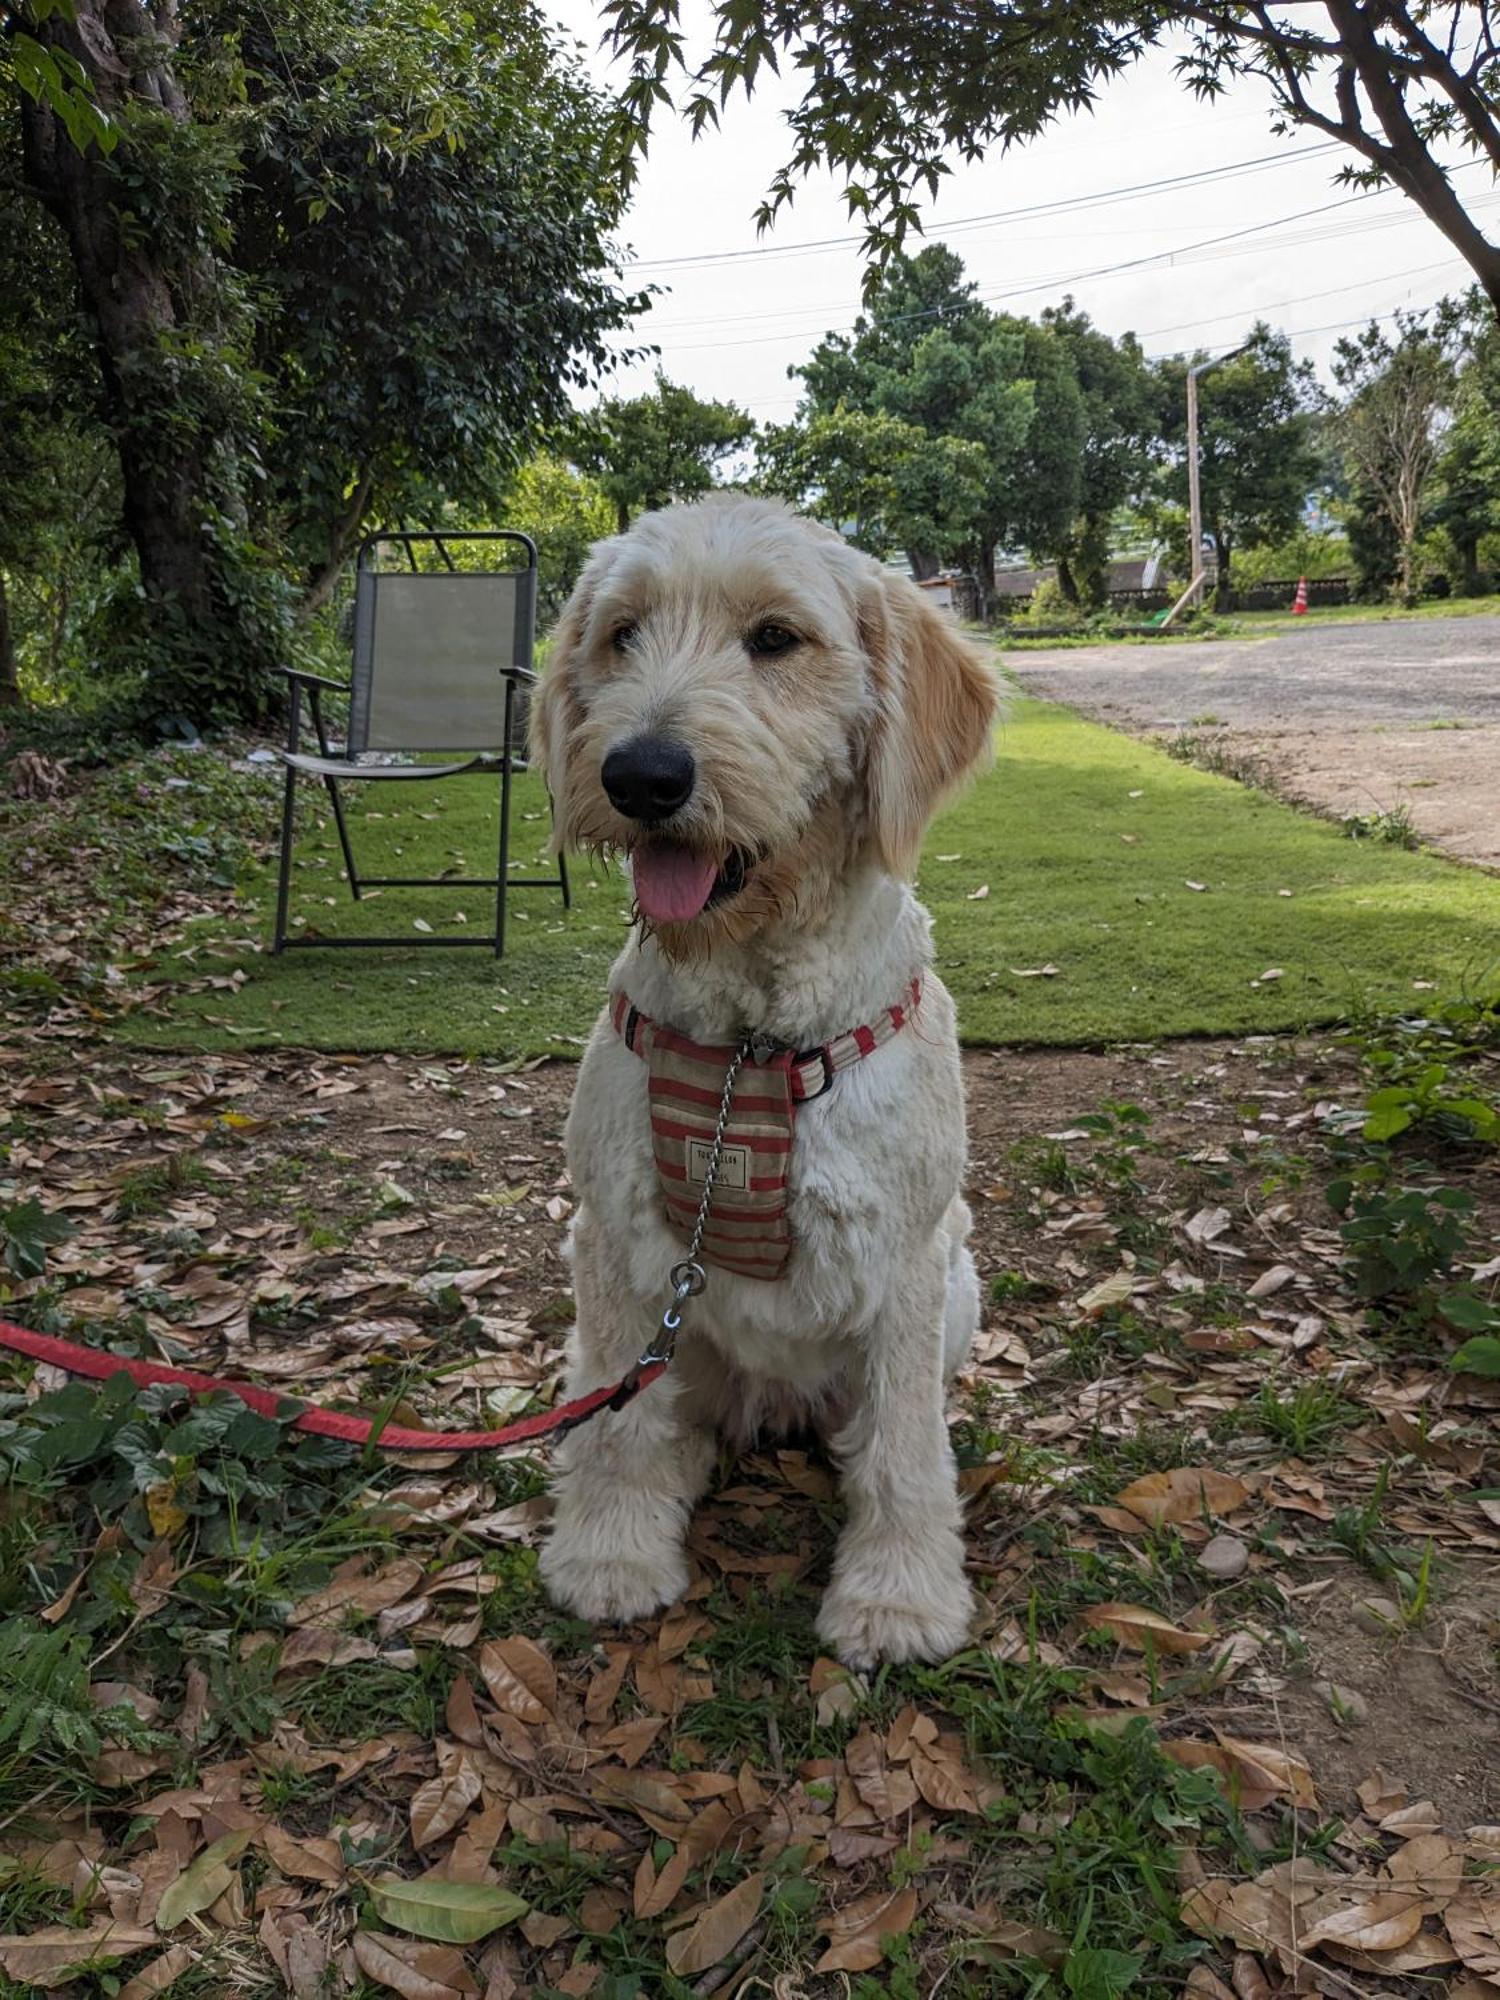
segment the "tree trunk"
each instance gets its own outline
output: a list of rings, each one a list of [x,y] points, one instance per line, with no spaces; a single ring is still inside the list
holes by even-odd
[[[996,546],[995,540],[982,538],[978,547],[975,572],[978,620],[986,624],[994,622],[997,601],[995,584]]]
[[[92,143],[80,150],[48,104],[21,97],[23,160],[28,183],[56,218],[68,243],[83,305],[94,321],[104,389],[104,414],[119,453],[123,523],[137,553],[154,657],[141,697],[147,713],[251,717],[263,713],[283,632],[277,611],[256,586],[252,560],[235,533],[243,518],[229,414],[241,392],[231,385],[242,365],[235,339],[234,306],[208,244],[219,216],[208,188],[181,182],[184,171],[173,129],[192,125],[191,109],[171,69],[178,37],[175,0],[72,0],[70,7],[46,14],[33,31],[61,60],[79,65],[98,104],[122,134],[108,156]],[[170,206],[172,228],[151,228],[144,220],[154,200]]]
[[[355,540],[362,528],[372,486],[372,474],[364,473],[358,480],[347,508],[334,522],[330,531],[328,554],[319,569],[315,571],[297,608],[296,617],[299,626],[311,619],[331,598]]]
[[[207,621],[213,612],[212,552],[204,531],[211,507],[202,444],[172,405],[160,357],[183,330],[182,305],[200,289],[198,274],[171,260],[149,233],[127,227],[116,160],[122,161],[133,141],[123,137],[114,157],[92,146],[80,151],[49,106],[22,98],[27,180],[55,214],[67,237],[82,297],[96,324],[108,415],[121,460],[124,522],[138,553],[142,583],[149,595],[173,598],[189,622]],[[136,0],[78,0],[71,17],[56,13],[35,29],[54,51],[79,63],[100,106],[116,120],[141,103],[180,125],[188,122],[188,106],[170,71],[176,23],[160,8],[154,22]]]
[[[1057,561],[1057,579],[1062,595],[1069,604],[1075,606],[1080,603],[1080,591],[1072,569],[1069,552],[1059,553]]]
[[[21,698],[17,675],[17,663],[4,573],[0,570],[0,709],[18,706]]]
[[[1231,572],[1232,546],[1228,535],[1215,531],[1213,535],[1216,558],[1216,574],[1214,598],[1214,608],[1217,613],[1228,613],[1232,608],[1232,591]]]
[[[914,578],[921,580],[932,578],[938,574],[940,566],[937,556],[929,551],[908,549],[906,553]]]

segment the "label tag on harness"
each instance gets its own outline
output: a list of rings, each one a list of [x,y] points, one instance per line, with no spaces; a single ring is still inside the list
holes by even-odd
[[[721,1146],[716,1187],[749,1191],[749,1148],[726,1143]],[[695,1139],[688,1142],[687,1155],[687,1174],[690,1181],[701,1185],[707,1181],[713,1156],[713,1143]]]
[[[787,1215],[788,1177],[793,1139],[794,1107],[790,1075],[792,1054],[783,1050],[764,1063],[745,1062],[736,1080],[701,1255],[707,1262],[742,1276],[772,1281],[782,1275],[793,1243]],[[684,1242],[690,1240],[712,1152],[726,1072],[734,1049],[705,1047],[667,1030],[654,1028],[647,1057],[653,1154],[668,1221]]]

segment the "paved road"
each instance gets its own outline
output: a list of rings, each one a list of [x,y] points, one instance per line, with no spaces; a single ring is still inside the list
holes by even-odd
[[[1140,731],[1210,730],[1287,795],[1337,817],[1405,808],[1422,838],[1456,857],[1500,870],[1500,616],[1331,625],[1317,624],[1266,639],[1017,652],[1006,660],[1027,690],[1065,703],[1105,722]]]
[[[1238,729],[1304,728],[1331,721],[1345,727],[1374,723],[1424,725],[1437,720],[1500,723],[1500,616],[1310,627],[1266,639],[1028,651],[1011,654],[1006,663],[1030,691],[1142,727],[1179,727],[1209,714]]]

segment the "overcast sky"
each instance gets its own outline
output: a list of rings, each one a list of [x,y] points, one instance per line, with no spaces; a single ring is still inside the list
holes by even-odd
[[[1170,53],[1160,51],[1107,87],[1095,113],[1068,117],[1027,147],[955,170],[923,215],[927,241],[944,241],[961,255],[982,296],[1000,308],[1032,316],[1067,293],[1108,333],[1137,332],[1149,354],[1234,347],[1257,315],[1287,329],[1323,374],[1338,334],[1396,306],[1424,306],[1470,282],[1469,269],[1411,203],[1389,190],[1344,207],[1354,190],[1333,183],[1346,154],[1306,131],[1279,140],[1271,133],[1267,95],[1252,80],[1212,106],[1198,104],[1173,77]],[[657,345],[666,374],[704,395],[735,400],[761,421],[787,421],[799,397],[786,369],[805,359],[825,329],[848,328],[858,312],[862,259],[853,230],[832,175],[808,181],[768,237],[756,237],[754,210],[790,147],[782,115],[791,98],[773,78],[771,91],[732,101],[718,130],[693,141],[679,121],[662,120],[622,234],[636,260],[626,276],[663,288],[637,333]],[[596,10],[589,0],[551,0],[550,12],[586,46],[589,68],[607,85]],[[633,394],[651,386],[652,361],[620,369],[606,392]],[[1480,193],[1482,169],[1459,174],[1481,216],[1500,206],[1500,192]],[[1245,166],[1199,184],[1153,189],[1142,184]],[[705,0],[682,0],[685,22],[707,21]],[[1191,246],[1234,230],[1254,232],[1198,251]],[[1088,203],[1045,215],[1011,213],[1064,202]],[[1106,273],[1100,268],[1137,261],[1139,267]]]

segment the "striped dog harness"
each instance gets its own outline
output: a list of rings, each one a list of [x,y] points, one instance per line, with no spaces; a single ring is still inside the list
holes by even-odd
[[[908,1024],[921,999],[921,979],[913,979],[902,1002],[883,1011],[872,1024],[852,1029],[821,1046],[800,1052],[772,1047],[743,1064],[735,1081],[701,1254],[708,1261],[737,1275],[769,1281],[781,1277],[793,1243],[787,1214],[788,1180],[797,1106],[826,1094],[839,1072],[874,1052]],[[611,995],[609,1018],[628,1048],[646,1062],[654,1159],[668,1223],[684,1241],[690,1241],[710,1163],[726,1080],[736,1047],[699,1044],[643,1015],[622,991]]]

